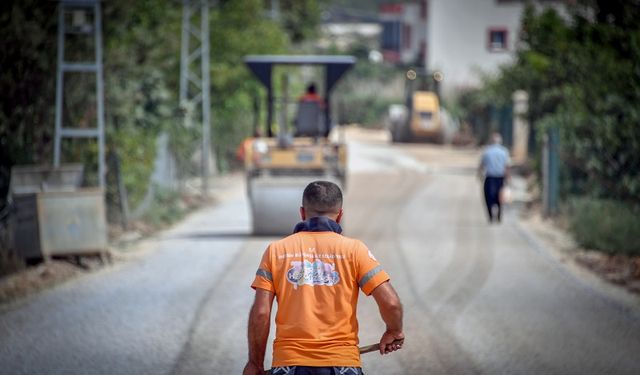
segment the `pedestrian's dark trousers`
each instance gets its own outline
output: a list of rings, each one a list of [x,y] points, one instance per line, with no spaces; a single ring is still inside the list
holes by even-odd
[[[484,190],[485,200],[490,221],[494,220],[492,209],[496,204],[498,208],[497,215],[498,222],[501,218],[501,206],[499,198],[500,191],[503,185],[504,177],[494,177],[486,176],[484,183]]]
[[[292,366],[290,367],[277,367],[270,370],[270,375],[363,375],[361,368],[357,367],[320,367],[298,366]]]

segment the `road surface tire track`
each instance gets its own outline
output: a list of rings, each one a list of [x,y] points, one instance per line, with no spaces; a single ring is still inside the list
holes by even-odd
[[[495,234],[500,228],[496,226],[491,228],[489,224],[472,222],[466,225],[455,225],[453,253],[448,263],[440,273],[439,277],[433,282],[425,294],[427,300],[438,302],[438,295],[447,297],[439,302],[440,308],[433,312],[442,322],[447,322],[452,330],[457,317],[463,312],[465,307],[481,290],[486,283],[491,273],[495,256],[493,247]],[[470,196],[463,192],[457,194],[456,205],[456,218],[462,218],[469,215]],[[466,187],[465,181],[455,181],[451,184],[460,187]],[[448,176],[445,178],[459,180],[460,176]],[[479,244],[489,242],[483,248],[479,248]],[[461,241],[466,238],[471,238],[471,240]]]
[[[426,336],[427,341],[420,341],[429,343],[436,359],[440,366],[443,374],[474,374],[479,373],[470,354],[463,349],[452,330],[453,326],[446,324],[450,319],[446,316],[433,311],[428,305],[435,305],[438,291],[448,286],[450,282],[457,286],[456,292],[469,281],[464,278],[458,281],[460,268],[464,266],[464,249],[457,249],[460,247],[455,245],[455,251],[448,266],[441,272],[441,276],[432,284],[437,286],[429,289],[430,293],[422,293],[417,290],[418,283],[409,271],[404,273],[413,296],[414,305],[422,311],[424,315],[423,327],[427,330],[422,336]],[[401,222],[397,219],[394,233],[398,247],[395,253],[403,269],[410,270],[411,268],[406,250],[399,235]],[[413,195],[410,199],[406,199],[399,213],[405,211],[419,203],[421,197],[429,196],[423,189],[422,194]],[[457,200],[456,213],[463,213],[467,208],[462,200]],[[412,184],[419,186],[426,186],[430,189],[435,186],[431,184],[426,184],[419,180]],[[468,275],[473,275],[476,270],[475,266],[470,270]],[[454,292],[453,296],[462,296],[461,294]],[[441,282],[447,278],[447,282]]]
[[[412,299],[403,298],[406,312],[410,312],[415,305],[422,313],[420,322],[405,319],[405,330],[410,333],[402,355],[408,360],[400,362],[404,369],[403,374],[422,374],[426,371],[444,373],[475,373],[471,356],[460,347],[456,338],[443,323],[443,317],[435,314],[425,303],[424,295],[417,288],[418,284],[409,272],[402,272],[405,276]],[[377,249],[378,244],[391,243],[394,248],[383,250],[391,251],[400,264],[400,269],[412,270],[400,236],[401,219],[402,213],[420,203],[425,195],[424,186],[429,187],[433,175],[421,175],[405,170],[399,178],[403,183],[400,189],[387,188],[388,179],[383,176],[381,181],[366,181],[371,185],[376,182],[380,197],[366,197],[375,203],[373,208],[362,214],[366,217],[382,217],[386,220],[376,220],[373,225],[366,226],[358,236]],[[457,272],[460,266],[460,262],[456,260],[454,263]],[[464,207],[461,202],[458,206],[458,211],[462,211]],[[411,342],[417,343],[411,346]]]
[[[395,242],[397,237],[396,226],[389,223],[396,223],[399,219],[402,206],[408,197],[413,196],[418,186],[414,183],[409,183],[412,174],[403,170],[400,175],[400,180],[405,182],[396,190],[394,185],[388,188],[389,179],[381,173],[375,176],[381,180],[376,183],[378,196],[367,197],[373,204],[361,206],[374,208],[367,210],[363,210],[362,214],[365,219],[360,222],[370,224],[360,228],[361,232],[357,233],[357,238],[362,239],[372,248],[375,253],[392,252],[397,250],[390,248],[384,248],[380,249],[378,244],[384,243],[383,239],[390,238]],[[427,358],[420,354],[417,346],[412,347],[411,342],[425,342],[426,337],[422,337],[420,330],[416,331],[412,330],[413,333],[418,332],[417,338],[415,334],[408,338],[403,350],[399,354],[406,357],[408,353],[414,353],[410,361],[401,360],[397,362],[402,368],[401,374],[414,374],[423,373],[428,363]],[[370,218],[379,218],[371,222]],[[385,186],[384,190],[379,188]]]
[[[195,345],[197,340],[196,337],[202,328],[201,324],[206,314],[208,308],[213,303],[218,292],[223,287],[223,283],[228,277],[237,275],[231,271],[238,266],[246,255],[250,246],[255,245],[255,241],[249,240],[242,243],[241,248],[237,251],[238,256],[232,258],[230,262],[223,268],[228,270],[215,278],[212,277],[211,282],[197,307],[191,322],[186,339],[179,354],[176,359],[174,366],[170,373],[172,375],[198,373],[193,371],[190,366],[197,355],[198,349]],[[239,340],[244,339],[247,332],[243,332],[237,336]],[[211,332],[211,335],[218,335],[220,332]],[[258,260],[255,261],[257,266]],[[249,314],[247,309],[246,314]]]

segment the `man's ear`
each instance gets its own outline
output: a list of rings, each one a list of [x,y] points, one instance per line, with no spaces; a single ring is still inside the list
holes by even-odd
[[[340,209],[340,210],[337,216],[335,221],[337,222],[335,223],[340,223],[341,219],[343,215],[343,209]]]
[[[300,214],[302,221],[305,221],[306,219],[306,213],[304,207],[301,206],[300,209]]]

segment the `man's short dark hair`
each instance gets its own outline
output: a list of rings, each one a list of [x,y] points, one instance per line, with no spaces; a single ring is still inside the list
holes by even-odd
[[[310,93],[316,93],[316,87],[315,83],[310,83],[307,87],[307,92]]]
[[[327,181],[314,181],[307,185],[304,191],[302,203],[305,209],[319,214],[332,213],[337,213],[342,208],[343,198],[341,190],[337,184]]]

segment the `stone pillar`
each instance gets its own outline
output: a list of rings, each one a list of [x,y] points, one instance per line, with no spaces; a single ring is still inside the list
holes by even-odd
[[[512,99],[513,101],[513,136],[512,157],[514,164],[521,164],[526,161],[528,153],[529,124],[527,119],[528,105],[528,93],[522,90],[518,90],[513,93]]]

